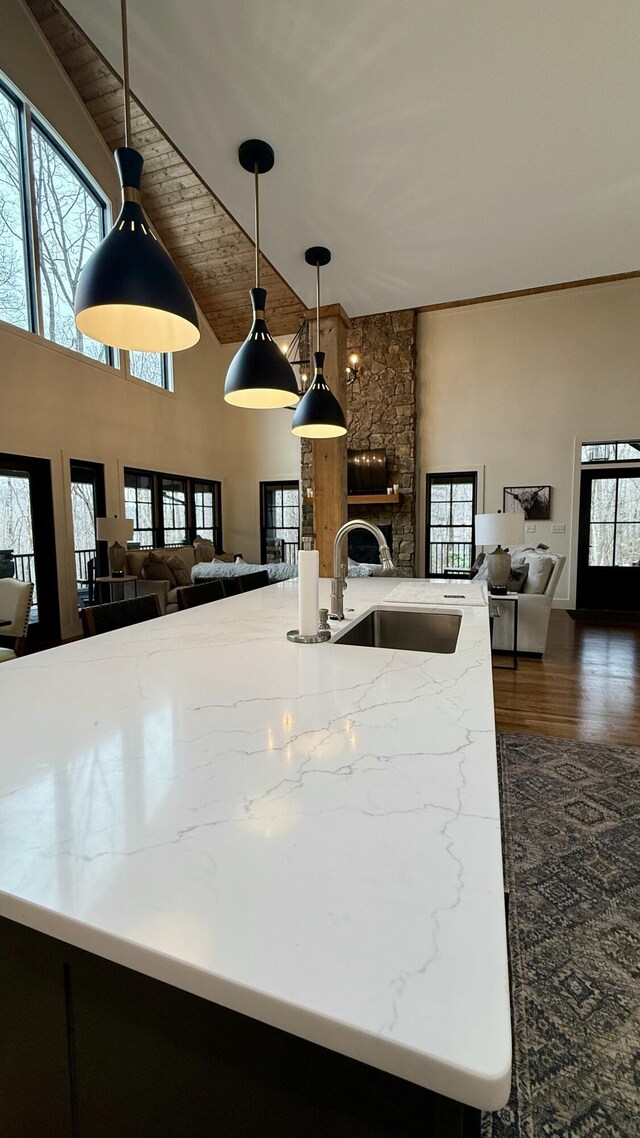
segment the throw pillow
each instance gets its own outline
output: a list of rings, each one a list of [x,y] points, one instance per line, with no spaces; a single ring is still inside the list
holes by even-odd
[[[554,567],[554,562],[552,558],[544,556],[532,555],[527,556],[529,567],[529,571],[522,591],[526,594],[543,594],[546,588]]]
[[[145,580],[149,580],[156,581],[165,580],[169,582],[172,588],[176,586],[176,580],[173,573],[164,559],[151,551],[142,571],[142,575]]]
[[[177,555],[173,555],[167,559],[166,564],[173,574],[178,587],[188,586],[192,584],[191,577],[188,569],[183,560]]]
[[[204,563],[213,561],[215,553],[215,547],[212,541],[196,535],[194,542],[195,558],[195,563]]]
[[[526,581],[529,571],[529,565],[526,561],[520,564],[514,564],[512,561],[512,565],[509,579],[507,583],[507,592],[521,592]]]

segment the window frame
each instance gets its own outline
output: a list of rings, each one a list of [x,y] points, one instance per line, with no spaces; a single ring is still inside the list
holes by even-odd
[[[222,505],[222,483],[217,480],[159,471],[153,471],[136,467],[125,467],[123,473],[123,497],[128,475],[141,476],[151,479],[152,533],[152,545],[146,546],[140,548],[168,548],[165,539],[165,531],[175,527],[165,527],[164,523],[163,482],[167,480],[183,483],[185,487],[186,527],[186,539],[182,546],[175,546],[176,549],[192,544],[197,534],[195,497],[196,487],[205,487],[211,490],[213,498],[213,535],[214,545],[217,553],[224,553],[223,540]]]
[[[466,470],[464,471],[436,471],[428,472],[425,477],[426,496],[425,509],[425,544],[424,548],[425,570],[425,578],[434,578],[446,576],[444,569],[431,571],[430,567],[431,561],[431,546],[436,545],[449,546],[458,545],[470,545],[470,566],[452,571],[460,573],[468,573],[472,567],[475,555],[475,517],[477,512],[479,475],[477,470]],[[468,480],[472,487],[472,518],[471,525],[459,527],[470,530],[470,542],[432,542],[430,539],[431,529],[440,527],[431,523],[431,489],[434,484],[452,484],[457,480],[461,481]]]
[[[609,439],[605,440],[581,442],[580,447],[580,462],[581,466],[586,467],[600,465],[608,466],[628,464],[636,462],[640,462],[640,439]],[[590,459],[584,458],[584,452],[586,447],[606,447],[611,446],[615,448],[615,457],[611,458],[596,458]],[[630,457],[618,458],[618,448],[622,446],[633,446],[638,448],[638,454],[637,458]]]
[[[267,561],[267,529],[277,529],[289,530],[297,528],[298,536],[296,547],[300,548],[302,525],[302,500],[300,482],[294,479],[269,479],[260,481],[260,538],[261,560],[264,565]],[[271,527],[267,525],[267,494],[270,488],[282,491],[296,488],[298,495],[297,509],[298,513],[298,527],[293,526]],[[285,545],[294,545],[290,542],[284,542]],[[284,505],[280,508],[285,509]]]
[[[171,353],[162,353],[162,387],[132,374],[129,364],[129,354],[105,344],[105,359],[99,359],[51,339],[45,334],[40,249],[35,188],[33,148],[33,130],[34,126],[69,167],[98,205],[101,215],[101,241],[113,225],[112,205],[109,198],[67,143],[15,85],[5,73],[0,71],[0,90],[17,110],[18,127],[17,131],[21,180],[21,207],[24,231],[25,269],[29,325],[27,329],[13,324],[0,316],[0,322],[20,332],[36,335],[48,344],[64,351],[69,351],[90,363],[109,367],[155,391],[173,392],[173,366]]]

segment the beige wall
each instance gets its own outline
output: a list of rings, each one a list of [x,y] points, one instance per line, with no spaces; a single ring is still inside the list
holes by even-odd
[[[130,466],[222,481],[224,547],[257,558],[259,551],[259,512],[258,483],[261,478],[299,477],[299,444],[290,433],[290,414],[283,412],[248,413],[225,405],[222,396],[225,371],[237,345],[222,347],[200,316],[202,336],[196,348],[174,355],[174,393],[164,392],[127,376],[124,370],[111,368],[0,322],[0,451],[49,459],[52,465],[57,561],[63,636],[79,635],[70,508],[69,458],[93,460],[105,464],[108,514],[123,512],[123,467]],[[112,156],[21,0],[3,0],[3,36],[0,42],[0,67],[70,146],[104,191],[118,197]]]
[[[424,572],[425,476],[428,471],[484,469],[484,510],[501,510],[504,485],[552,485],[552,521],[536,523],[536,531],[526,535],[527,540],[541,541],[570,559],[556,594],[560,604],[573,604],[578,501],[576,446],[581,441],[640,437],[640,279],[420,314],[418,344],[418,572]],[[565,524],[566,533],[552,533],[552,524]]]

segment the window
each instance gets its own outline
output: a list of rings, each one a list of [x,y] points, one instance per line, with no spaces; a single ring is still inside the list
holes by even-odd
[[[154,543],[153,486],[153,475],[145,472],[131,471],[125,471],[125,516],[133,520],[133,541],[139,543],[142,548],[151,548]]]
[[[0,79],[0,318],[18,327],[37,332],[51,341],[113,366],[117,360],[114,350],[83,335],[75,325],[73,306],[76,287],[83,265],[104,236],[109,223],[107,200],[81,169],[76,159],[9,83]],[[168,356],[131,352],[130,373],[156,386],[171,389],[171,371]]]
[[[288,481],[286,482],[261,482],[261,555],[263,563],[278,561],[294,563],[300,540],[300,495],[298,482]]]
[[[182,545],[187,544],[187,525],[186,506],[187,502],[186,481],[164,477],[162,481],[162,510],[164,533],[163,546]]]
[[[22,146],[19,108],[6,91],[0,86],[0,318],[20,328],[31,329],[32,325],[25,204],[23,150]]]
[[[129,352],[129,366],[130,374],[136,378],[143,380],[157,387],[168,390],[172,389],[171,377],[170,358],[167,354],[136,352]]]
[[[178,546],[193,542],[197,534],[213,540],[216,550],[223,553],[221,514],[221,487],[219,482],[206,481],[148,471],[126,469],[125,474],[125,514],[134,521],[134,540],[144,548]]]
[[[43,130],[33,122],[31,134],[42,310],[43,334],[48,339],[106,363],[111,362],[110,351],[106,346],[83,335],[76,327],[74,317],[74,295],[81,270],[95,247],[100,243],[105,231],[105,202],[101,201]]]
[[[640,560],[640,474],[626,476],[617,475],[595,479],[592,484],[589,526],[589,542],[588,567],[617,567],[624,568],[637,565]]]
[[[474,518],[476,511],[476,472],[427,475],[427,545],[425,575],[432,576],[470,569],[474,559]]]
[[[598,463],[640,461],[640,440],[590,443],[583,443],[581,450],[581,464]]]

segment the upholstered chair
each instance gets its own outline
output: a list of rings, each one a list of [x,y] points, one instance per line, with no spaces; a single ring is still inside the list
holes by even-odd
[[[0,638],[11,638],[14,642],[14,649],[6,647],[0,647],[0,663],[14,659],[24,651],[34,588],[32,583],[20,581],[13,578],[1,578],[0,583],[0,622],[9,620],[10,624],[0,626]]]

